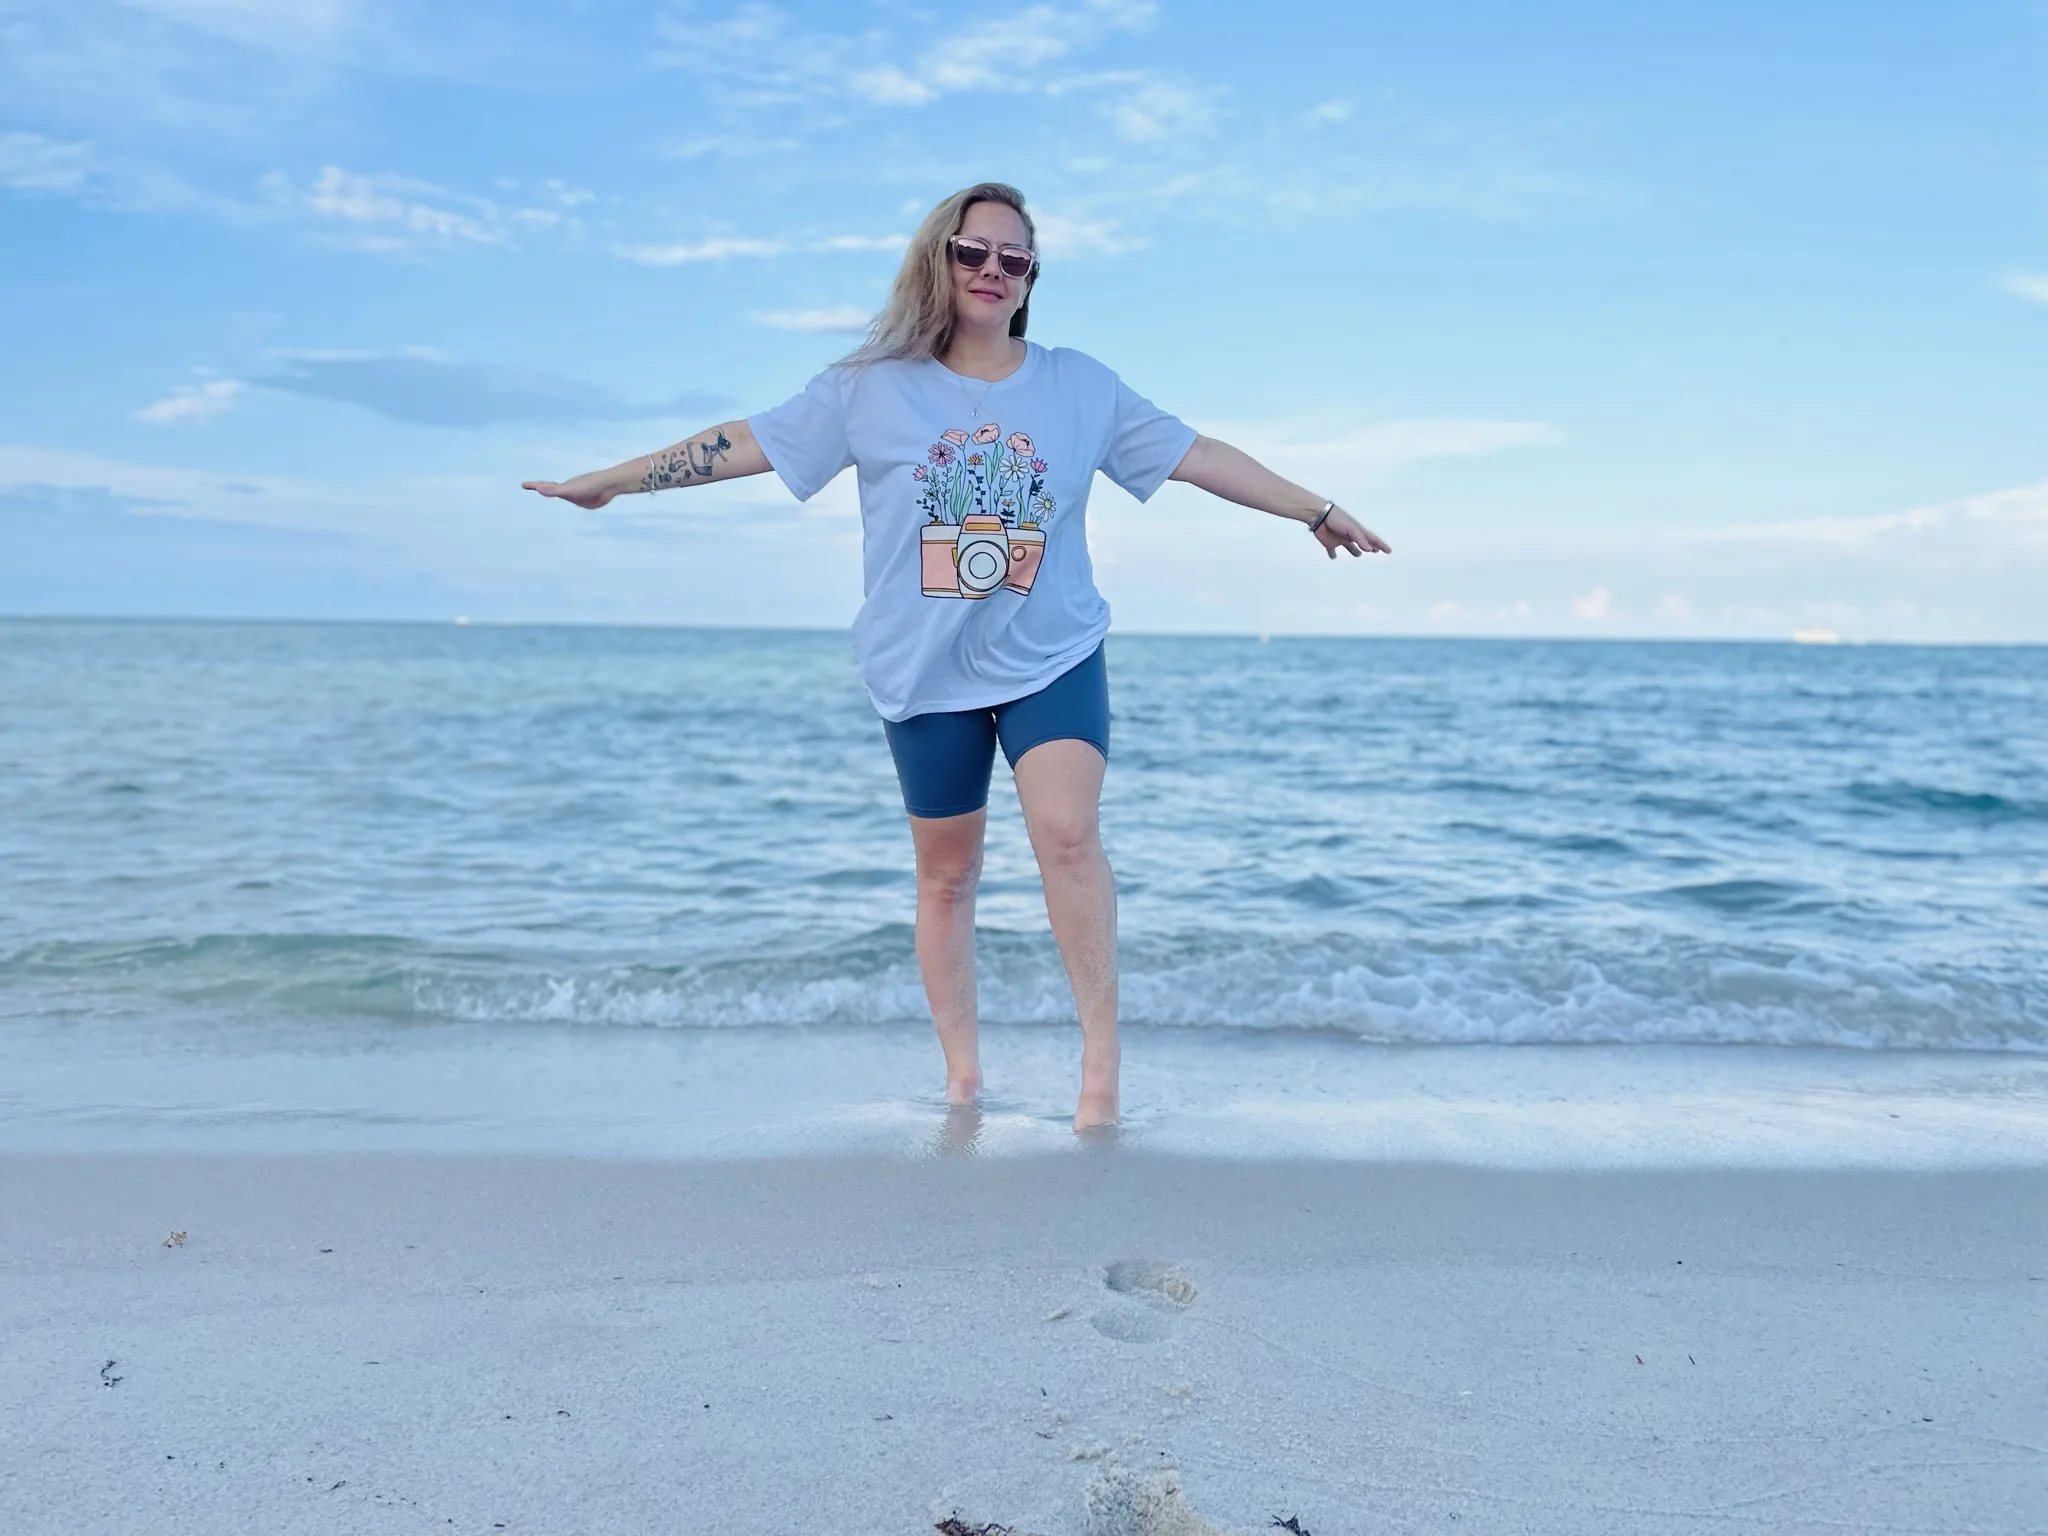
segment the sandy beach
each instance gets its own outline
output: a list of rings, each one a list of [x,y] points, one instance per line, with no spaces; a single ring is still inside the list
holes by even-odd
[[[2048,1518],[2048,1171],[1512,1171],[1420,1165],[1160,1157],[1112,1145],[1060,1156],[682,1161],[440,1155],[11,1155],[0,1158],[4,1343],[0,1527],[13,1532],[920,1532],[948,1519],[1048,1535],[1268,1530],[1284,1519],[1309,1532],[2030,1532]]]

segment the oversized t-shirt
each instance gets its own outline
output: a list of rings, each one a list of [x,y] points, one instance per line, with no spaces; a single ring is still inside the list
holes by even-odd
[[[993,383],[958,375],[933,358],[828,367],[787,403],[748,418],[757,441],[789,491],[806,501],[848,465],[856,466],[864,537],[864,595],[853,633],[863,679],[878,712],[892,722],[918,714],[989,707],[1034,693],[1090,654],[1109,627],[1109,609],[1093,581],[1084,522],[1092,476],[1099,470],[1141,502],[1149,498],[1176,468],[1197,436],[1192,428],[1135,393],[1108,368],[1081,352],[1027,344],[1027,356],[1013,374]]]

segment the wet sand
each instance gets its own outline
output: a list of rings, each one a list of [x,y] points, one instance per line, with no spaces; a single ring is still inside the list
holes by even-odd
[[[422,1154],[0,1156],[0,1527],[11,1532],[921,1532],[949,1517],[1050,1536],[1271,1530],[1277,1517],[1319,1536],[1390,1532],[2021,1532],[2048,1529],[2048,1171],[1514,1171],[1374,1162],[1211,1160],[1101,1147],[1057,1156],[679,1161]]]

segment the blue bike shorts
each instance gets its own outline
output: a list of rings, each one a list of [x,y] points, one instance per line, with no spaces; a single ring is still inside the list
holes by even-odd
[[[923,818],[951,817],[982,809],[987,801],[995,748],[999,743],[1012,770],[1025,752],[1050,740],[1082,740],[1108,758],[1109,712],[1106,666],[1101,645],[1091,654],[1037,692],[988,708],[918,714],[899,722],[884,722],[908,814]]]

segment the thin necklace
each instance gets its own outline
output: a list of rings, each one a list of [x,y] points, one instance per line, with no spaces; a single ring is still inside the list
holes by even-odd
[[[977,381],[983,383],[984,387],[978,397],[968,390],[965,376],[945,365],[941,360],[934,358],[934,362],[958,384],[969,404],[972,417],[978,421],[982,416],[982,406],[991,390],[998,384],[1005,381],[1021,369],[1022,363],[1003,379]]]
[[[982,406],[995,381],[985,381],[985,386],[979,396],[972,395],[963,381],[961,385],[963,394],[968,398],[972,417],[978,422],[982,415]],[[956,380],[962,379],[962,375],[954,374]]]

